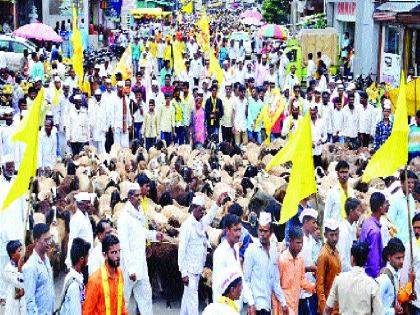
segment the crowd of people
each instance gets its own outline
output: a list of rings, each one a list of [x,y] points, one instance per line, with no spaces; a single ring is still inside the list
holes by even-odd
[[[49,174],[59,160],[75,159],[90,145],[99,154],[109,153],[112,147],[131,148],[134,144],[150,149],[156,146],[190,145],[195,149],[205,150],[213,144],[223,142],[244,150],[250,141],[260,145],[280,138],[288,141],[308,112],[311,119],[314,165],[323,169],[322,150],[329,145],[345,145],[353,151],[364,150],[370,154],[378,150],[390,136],[393,124],[392,103],[385,93],[376,105],[372,103],[366,91],[360,91],[348,76],[332,76],[320,51],[315,61],[309,53],[308,76],[300,79],[294,66],[288,68],[289,59],[279,44],[251,33],[253,53],[248,57],[243,42],[228,39],[232,30],[242,30],[234,15],[216,16],[210,24],[211,44],[224,78],[218,81],[209,56],[200,46],[197,36],[200,32],[191,19],[159,29],[159,24],[146,24],[121,34],[117,41],[131,47],[132,77],[126,77],[109,59],[85,68],[84,78],[77,78],[74,68],[65,63],[57,50],[49,55],[45,51],[25,53],[18,72],[0,69],[1,109],[5,124],[0,126],[1,206],[15,178],[15,171],[20,167],[25,147],[12,138],[42,88],[45,96],[42,112],[45,116],[40,127],[38,150],[39,176]],[[260,210],[256,230],[248,230],[242,219],[244,209],[235,202],[226,207],[229,197],[226,191],[214,197],[215,203],[209,209],[201,195],[194,196],[188,205],[190,215],[179,228],[178,266],[184,288],[180,311],[183,315],[199,313],[199,282],[208,257],[209,245],[206,230],[223,207],[227,208],[219,226],[223,231],[218,245],[212,254],[212,303],[205,307],[203,314],[302,314],[420,314],[416,293],[420,288],[420,254],[419,250],[420,218],[416,204],[420,198],[418,176],[412,169],[384,179],[386,190],[371,193],[368,208],[364,209],[348,181],[351,165],[342,159],[335,166],[338,183],[328,191],[324,209],[311,208],[308,197],[301,201],[294,217],[286,223],[282,240],[273,232],[276,225],[273,215],[265,209]],[[116,223],[104,218],[94,224],[90,221],[91,194],[81,191],[75,195],[75,209],[69,221],[69,240],[65,263],[67,273],[61,295],[56,303],[54,278],[48,254],[51,250],[52,235],[48,223],[36,223],[27,231],[34,249],[28,260],[24,259],[26,220],[26,204],[23,197],[1,212],[0,251],[2,275],[0,286],[0,298],[7,314],[76,314],[128,314],[128,305],[132,294],[141,315],[153,315],[152,288],[148,274],[147,259],[151,242],[165,242],[166,234],[151,229],[147,209],[151,179],[139,172],[127,189],[127,201]],[[409,160],[417,161],[420,156],[420,111],[410,120],[409,145]],[[182,52],[183,70],[175,74],[174,46]],[[278,252],[278,241],[285,246]]]

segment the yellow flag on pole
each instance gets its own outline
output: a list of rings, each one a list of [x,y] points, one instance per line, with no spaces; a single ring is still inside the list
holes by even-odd
[[[131,79],[132,75],[132,47],[131,43],[129,43],[115,68],[111,77],[112,83],[114,85],[116,84],[116,80],[115,77],[116,73],[120,72],[122,75],[123,80],[130,79]]]
[[[41,117],[41,109],[44,98],[44,89],[41,89],[38,94],[28,113],[20,123],[15,134],[13,136],[13,141],[19,141],[26,144],[26,148],[19,168],[17,177],[6,197],[1,210],[3,210],[10,206],[15,200],[19,198],[27,192],[29,187],[31,177],[36,176],[38,149],[38,136]]]
[[[179,75],[181,73],[186,70],[184,59],[183,60],[182,53],[180,43],[179,41],[176,41],[173,46],[174,66],[174,71],[175,75]]]
[[[284,162],[291,161],[293,164],[286,193],[281,210],[279,223],[282,224],[286,222],[296,214],[298,210],[298,206],[300,201],[316,192],[316,187],[314,167],[312,152],[312,136],[310,115],[307,113],[293,136],[288,143],[294,143],[286,149],[287,145],[278,153],[283,156],[281,159],[277,159],[277,163],[271,163],[276,157],[270,162],[271,166],[278,165],[278,161]],[[285,154],[281,154],[284,150],[289,151]]]
[[[210,50],[208,53],[209,53],[209,60],[210,64],[209,65],[209,69],[210,75],[213,75],[214,74],[219,84],[223,84],[222,83],[224,79],[224,75],[223,71],[220,66],[218,61],[213,52],[213,51]]]
[[[408,159],[408,128],[406,94],[406,85],[404,82],[404,72],[401,76],[402,80],[400,85],[395,114],[395,119],[391,134],[384,144],[379,148],[371,158],[363,174],[362,181],[366,183],[371,181],[374,178],[389,176],[407,163]]]
[[[80,90],[83,88],[84,75],[83,64],[83,55],[82,36],[80,31],[77,26],[77,12],[75,7],[73,5],[73,18],[72,33],[71,40],[73,52],[71,59],[71,62],[77,77],[78,77]]]
[[[186,4],[184,4],[181,11],[184,13],[188,14],[192,14],[193,12],[193,2],[192,0],[190,1]]]

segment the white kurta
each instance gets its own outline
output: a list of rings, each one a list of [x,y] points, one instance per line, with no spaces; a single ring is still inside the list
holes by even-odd
[[[89,141],[89,121],[88,114],[86,108],[82,107],[78,110],[74,107],[69,110],[66,128],[66,137],[68,141],[73,142],[79,142],[84,143]]]
[[[10,315],[21,315],[26,314],[26,305],[24,296],[19,299],[15,299],[16,288],[23,288],[23,273],[19,272],[17,266],[15,266],[9,261],[6,265],[3,271],[3,278],[5,282],[6,292],[6,297],[5,314]]]
[[[75,213],[72,216],[70,222],[70,227],[68,247],[67,257],[65,262],[67,267],[69,268],[73,265],[71,263],[70,252],[74,238],[78,237],[81,238],[93,246],[93,232],[91,223],[87,213],[83,214],[82,210],[77,209]]]
[[[57,136],[56,132],[51,132],[50,136],[47,135],[44,128],[42,128],[39,134],[38,157],[38,168],[44,168],[49,167],[51,170],[55,166],[57,158]]]
[[[202,314],[203,315],[239,315],[240,313],[235,310],[230,306],[229,305],[216,302],[217,303],[212,303],[207,306],[204,310]]]
[[[106,109],[102,100],[98,102],[92,97],[89,101],[88,112],[91,140],[97,142],[105,142],[105,134],[108,128],[107,120],[108,121]]]
[[[156,241],[156,232],[145,228],[146,219],[142,210],[136,210],[130,202],[128,201],[120,215],[118,222],[118,228],[121,250],[121,264],[124,274],[124,293],[126,304],[128,305],[132,291],[134,292],[134,296],[142,315],[153,315],[152,298],[152,291],[148,275],[148,271],[146,259],[146,240]],[[130,280],[128,276],[132,274],[136,274],[136,281]]]

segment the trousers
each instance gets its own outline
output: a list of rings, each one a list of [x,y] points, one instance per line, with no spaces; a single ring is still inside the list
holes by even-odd
[[[181,304],[181,308],[180,315],[198,315],[199,313],[198,306],[199,308],[198,292],[198,288],[200,277],[200,275],[197,275],[188,273],[189,281],[188,287],[184,285],[184,289]]]
[[[123,133],[122,128],[116,128],[114,134],[114,142],[115,144],[119,144],[122,148],[128,148],[129,146],[129,132]]]
[[[152,296],[152,291],[150,283],[148,276],[144,279],[133,281],[129,279],[129,276],[125,271],[124,276],[124,296],[126,304],[126,307],[128,310],[130,298],[132,293],[134,294],[134,297],[139,310],[142,315],[153,315]]]
[[[97,141],[93,141],[92,139],[91,144],[91,145],[95,147],[97,149],[97,153],[100,154],[105,153],[105,137],[103,140]]]

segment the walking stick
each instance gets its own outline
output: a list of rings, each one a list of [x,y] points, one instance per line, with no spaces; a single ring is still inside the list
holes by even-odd
[[[30,211],[32,206],[32,202],[33,182],[33,177],[30,178],[29,189],[29,197],[27,203],[25,214],[24,222],[23,241],[23,252],[27,251],[26,250],[26,240],[28,232],[27,226],[28,224]]]

